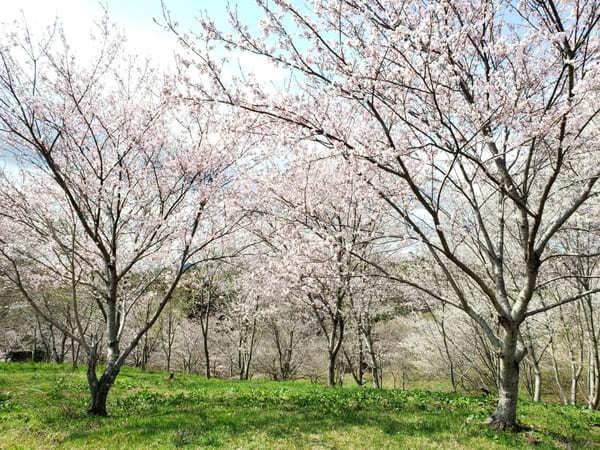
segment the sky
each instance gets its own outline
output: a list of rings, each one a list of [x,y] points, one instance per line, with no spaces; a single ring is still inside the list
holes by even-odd
[[[97,0],[0,0],[1,22],[8,22],[15,19],[20,20],[24,17],[30,27],[40,28],[51,24],[56,16],[62,21],[66,33],[75,49],[84,51],[89,42],[90,29],[102,13],[101,2]],[[173,60],[172,55],[177,46],[174,37],[155,23],[153,19],[162,19],[162,11],[161,0],[104,0],[102,4],[107,4],[110,18],[126,31],[130,51],[149,57],[161,64],[170,64]],[[224,29],[229,28],[225,14],[227,0],[163,0],[172,18],[179,23],[182,31],[186,31],[198,26],[194,20],[200,11],[205,11]],[[231,5],[236,5],[250,27],[258,23],[260,13],[253,0],[230,0]]]
[[[93,45],[90,40],[91,31],[103,13],[102,4],[107,5],[110,19],[123,29],[127,37],[127,52],[150,58],[154,64],[167,70],[175,64],[174,53],[178,47],[175,37],[155,23],[153,19],[162,20],[162,11],[161,0],[103,0],[101,4],[100,0],[0,0],[0,27],[15,20],[22,22],[24,18],[35,39],[36,34],[43,35],[43,30],[58,18],[62,23],[69,43],[72,49],[85,56]],[[227,0],[163,0],[173,19],[179,23],[181,31],[187,31],[199,26],[195,19],[201,10],[205,10],[222,29],[229,29],[226,14]],[[260,57],[249,55],[238,55],[239,67],[243,67],[246,73],[252,72],[259,81],[278,83],[285,77],[284,73]],[[249,27],[256,26],[261,15],[253,0],[230,0],[231,5],[237,4],[240,15],[245,18]],[[1,153],[0,158],[0,169],[17,170],[9,155]]]

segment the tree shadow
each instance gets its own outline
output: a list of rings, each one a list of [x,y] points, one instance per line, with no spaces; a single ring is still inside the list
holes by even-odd
[[[456,416],[464,413],[447,411],[436,414],[429,412],[425,415],[415,411],[381,410],[348,410],[337,412],[325,412],[317,407],[266,407],[230,405],[213,405],[195,402],[190,398],[174,408],[162,407],[151,410],[138,412],[127,421],[125,416],[118,415],[99,421],[101,426],[94,429],[87,427],[67,436],[65,443],[83,445],[90,439],[94,440],[113,431],[115,427],[131,439],[130,443],[143,443],[170,436],[170,445],[203,445],[215,447],[235,446],[258,433],[265,436],[268,442],[280,442],[282,446],[310,447],[317,442],[343,439],[346,434],[357,428],[374,430],[371,436],[375,442],[383,433],[386,442],[394,442],[400,445],[407,437],[422,437],[442,443],[452,431],[452,425],[461,421]],[[467,441],[478,436],[477,429],[463,431],[461,439]],[[366,447],[370,446],[370,441],[363,441]]]

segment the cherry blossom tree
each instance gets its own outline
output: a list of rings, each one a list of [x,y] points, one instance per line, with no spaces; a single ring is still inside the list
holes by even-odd
[[[244,137],[235,137],[235,131],[244,127],[235,114],[225,114],[221,107],[186,108],[171,94],[173,87],[171,79],[123,52],[123,36],[105,17],[100,23],[93,50],[86,56],[73,54],[58,24],[37,40],[26,28],[5,28],[0,47],[0,139],[20,169],[2,172],[0,184],[0,254],[6,264],[3,274],[20,292],[37,314],[80,345],[87,355],[87,378],[91,393],[89,414],[106,415],[106,398],[122,365],[158,319],[189,264],[200,264],[209,248],[214,256],[216,244],[235,230],[241,219],[228,205],[228,196],[234,195],[234,181],[244,170],[232,168],[248,148]],[[44,306],[39,287],[68,289],[74,320],[71,328]],[[89,308],[104,329],[100,336],[85,328],[83,317]],[[148,313],[136,327],[132,321],[132,311],[148,307]],[[106,365],[98,377],[97,365],[103,345],[106,349]]]
[[[185,308],[188,313],[188,317],[193,319],[201,331],[205,366],[205,373],[207,378],[211,378],[211,353],[209,337],[212,333],[212,323],[217,315],[222,315],[230,298],[234,296],[233,275],[231,270],[219,263],[213,263],[197,269],[192,269],[181,286],[181,294],[184,298]]]
[[[309,339],[318,331],[311,312],[304,305],[300,303],[290,290],[290,286],[273,281],[281,278],[272,275],[269,269],[262,264],[258,263],[251,268],[255,275],[255,283],[260,279],[261,286],[266,288],[261,289],[262,307],[263,339],[257,350],[257,365],[275,380],[289,380],[295,377],[302,369],[310,351]]]
[[[196,320],[187,318],[183,320],[180,330],[179,337],[175,350],[181,368],[188,373],[199,373],[199,369],[201,365],[202,357],[202,335],[199,331],[199,327]]]
[[[381,340],[377,332],[377,323],[391,319],[394,309],[395,299],[388,279],[369,276],[363,276],[369,274],[366,270],[362,277],[355,278],[354,294],[350,297],[349,310],[352,321],[356,328],[358,341],[357,345],[359,357],[356,366],[358,374],[354,379],[362,386],[362,367],[368,367],[371,371],[374,388],[381,388],[383,384],[381,372],[380,351]]]
[[[183,319],[182,309],[180,303],[176,297],[167,304],[165,313],[164,311],[159,318],[159,338],[160,344],[165,360],[165,369],[169,372],[171,371],[172,363],[177,340]]]
[[[525,319],[592,294],[595,288],[538,308],[531,302],[543,281],[543,266],[552,256],[569,258],[552,243],[580,208],[591,203],[598,191],[598,127],[593,126],[599,111],[600,1],[578,2],[547,0],[508,1],[481,0],[470,2],[458,1],[357,2],[341,0],[316,0],[309,5],[289,0],[255,0],[264,13],[263,34],[250,32],[235,9],[228,10],[233,33],[222,33],[208,17],[202,17],[196,35],[179,35],[188,52],[181,62],[210,75],[211,83],[188,75],[190,93],[198,102],[211,101],[231,105],[265,118],[265,133],[277,135],[282,142],[311,141],[346,159],[358,177],[370,185],[397,220],[397,239],[412,241],[430,254],[451,288],[446,292],[434,292],[423,280],[416,282],[391,274],[399,284],[417,284],[422,293],[465,312],[480,326],[500,357],[499,400],[489,424],[498,429],[517,430],[517,397],[520,365],[527,352],[518,337]],[[292,75],[286,89],[275,93],[252,78],[226,78],[222,71],[228,67],[207,50],[206,42],[257,55]],[[481,316],[476,305],[483,298],[496,314],[493,318]],[[179,32],[165,13],[168,27]]]
[[[230,375],[233,375],[234,368],[242,382],[251,379],[251,370],[256,348],[261,332],[260,320],[263,314],[263,304],[257,287],[247,281],[253,275],[249,272],[239,273],[235,280],[235,294],[229,297],[218,322],[216,332],[219,341],[223,343],[222,350],[229,360],[230,368]]]
[[[291,161],[278,171],[261,180],[260,197],[264,199],[256,208],[262,216],[254,232],[269,245],[271,266],[267,270],[280,286],[279,291],[284,298],[290,295],[312,315],[326,341],[329,358],[328,381],[331,386],[335,384],[336,361],[342,349],[346,325],[352,306],[363,308],[360,337],[370,339],[370,320],[368,316],[368,302],[361,299],[374,284],[368,278],[374,270],[363,261],[372,250],[373,244],[381,232],[381,218],[375,210],[369,209],[372,198],[369,191],[361,190],[361,183],[352,179],[352,173],[341,158],[319,159],[313,155],[307,160],[301,158]],[[268,290],[272,289],[272,282],[264,285]]]
[[[588,352],[588,385],[589,389],[588,406],[592,409],[597,409],[600,404],[600,332],[598,324],[598,309],[594,302],[598,295],[591,292],[597,287],[600,276],[600,228],[598,227],[596,210],[588,209],[584,215],[582,210],[576,220],[562,233],[558,244],[566,253],[578,256],[565,260],[559,260],[558,265],[555,269],[555,278],[562,278],[568,280],[570,285],[581,297],[571,319],[573,325],[583,331],[581,337],[585,336]],[[577,372],[572,370],[572,389],[574,376]],[[574,330],[568,330],[567,336],[571,335]]]
[[[558,307],[555,313],[555,317],[546,321],[545,326],[553,336],[550,346],[550,353],[553,377],[560,397],[564,405],[575,405],[584,368],[585,342],[585,337],[583,313],[580,302]],[[568,365],[568,386],[565,390],[563,383],[564,376],[563,370],[563,365]]]

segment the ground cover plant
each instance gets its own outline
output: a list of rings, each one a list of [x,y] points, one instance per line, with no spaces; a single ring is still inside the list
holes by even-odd
[[[493,409],[496,399],[492,396],[461,394],[419,390],[377,390],[369,388],[347,387],[333,388],[307,382],[225,381],[178,373],[170,380],[166,372],[145,372],[125,366],[114,387],[114,394],[108,401],[110,416],[105,418],[86,415],[84,406],[88,400],[85,369],[73,370],[67,365],[1,363],[0,368],[0,448],[9,448],[216,448],[528,448],[535,444],[538,448],[594,448],[600,444],[600,413],[578,407],[537,404],[523,400],[519,409],[525,430],[518,433],[493,431],[483,423]]]

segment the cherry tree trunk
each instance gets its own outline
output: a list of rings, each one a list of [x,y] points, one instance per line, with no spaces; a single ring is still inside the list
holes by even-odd
[[[77,370],[78,366],[79,353],[80,349],[80,345],[78,342],[76,347],[75,345],[75,340],[71,338],[71,350],[72,366],[72,370]]]
[[[333,320],[333,328],[330,335],[328,337],[328,351],[329,355],[328,368],[328,386],[336,386],[335,372],[337,356],[342,345],[344,337],[344,321],[341,315],[337,313]],[[342,372],[342,381],[344,375]]]
[[[378,365],[377,357],[375,353],[374,347],[371,333],[369,331],[368,335],[366,332],[365,336],[367,344],[367,348],[371,361],[373,384],[375,388],[380,389],[381,387],[381,376]]]
[[[339,334],[337,337],[337,341],[335,341],[336,337],[335,333],[332,333],[329,344],[329,351],[328,374],[328,386],[335,386],[336,384],[335,374],[336,366],[336,359],[342,344],[344,335],[343,330],[343,324],[340,320],[339,325]],[[344,373],[342,373],[341,377],[343,381]]]
[[[582,373],[583,369],[583,365],[581,361],[577,367],[574,361],[574,357],[572,355],[571,362],[571,371],[570,394],[569,405],[576,405],[577,399],[578,385],[579,379]]]
[[[336,355],[334,354],[332,355],[330,354],[328,366],[328,385],[330,386],[334,386],[336,385],[335,374],[335,365]]]
[[[598,409],[600,402],[600,371],[597,350],[596,353],[596,358],[592,368],[590,370],[592,375],[590,383],[591,383],[591,393],[590,398],[588,404],[589,409]]]
[[[498,401],[496,410],[488,420],[487,422],[493,429],[500,430],[518,431],[520,428],[516,420],[517,410],[519,379],[519,367],[522,356],[518,354],[517,345],[518,327],[513,325],[506,325],[500,360]]]
[[[91,397],[90,404],[87,411],[89,415],[103,416],[107,416],[106,404],[107,400],[108,393],[110,389],[111,385],[104,383],[99,383],[90,387]]]
[[[540,368],[536,366],[534,369],[534,390],[533,401],[536,402],[540,402],[541,400],[541,390],[542,380]]]
[[[207,340],[206,337],[203,339],[204,349],[204,354],[205,358],[206,370],[205,374],[207,379],[210,379],[211,377],[210,361],[210,357]]]
[[[574,376],[572,372],[570,387],[570,396],[569,401],[571,402],[567,404],[573,405],[576,405],[577,393],[578,381],[578,377]]]
[[[206,307],[204,315],[200,317],[202,336],[203,334],[203,348],[204,352],[206,369],[205,370],[205,374],[207,379],[211,378],[210,356],[209,349],[208,336],[209,330],[210,308],[211,304],[209,298],[209,302]]]
[[[555,353],[554,343],[551,340],[550,344],[551,354],[553,366],[554,380],[555,378],[561,400],[564,406],[569,404],[567,398],[564,388],[560,379],[560,375],[559,371],[558,364]]]
[[[106,406],[108,394],[113,385],[116,378],[120,370],[120,367],[110,363],[108,363],[104,372],[100,378],[98,379],[95,371],[97,362],[97,358],[94,356],[88,358],[87,377],[91,395],[90,402],[87,412],[89,415],[102,416],[107,416]]]

